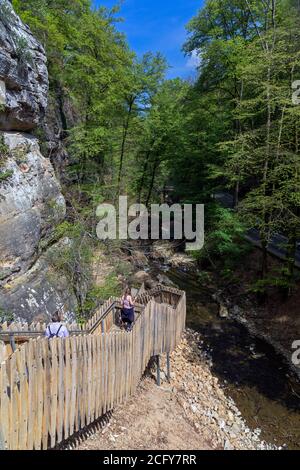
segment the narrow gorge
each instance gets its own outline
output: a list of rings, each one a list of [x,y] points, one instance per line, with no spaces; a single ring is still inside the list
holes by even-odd
[[[300,101],[300,8],[298,0],[222,0],[174,1],[137,0],[113,7],[111,0],[0,0],[0,448],[15,449],[145,450],[150,449],[255,450],[300,449],[300,312]],[[44,338],[47,324],[62,323],[70,337]],[[133,318],[123,320],[129,304]],[[121,209],[124,198],[130,210]],[[100,222],[106,235],[99,236]],[[136,421],[128,419],[127,408]],[[108,234],[111,223],[113,236]]]

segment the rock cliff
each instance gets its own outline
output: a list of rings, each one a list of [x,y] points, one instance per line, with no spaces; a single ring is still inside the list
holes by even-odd
[[[49,316],[59,306],[66,304],[67,310],[74,308],[75,300],[67,281],[61,273],[55,273],[47,261],[49,253],[59,249],[60,245],[53,242],[53,234],[57,225],[65,219],[66,205],[60,186],[49,159],[41,154],[38,139],[29,133],[41,125],[47,109],[48,77],[45,52],[32,35],[28,27],[24,25],[14,12],[8,0],[0,0],[0,316],[8,313],[15,317],[30,320],[37,316]]]
[[[26,131],[34,129],[40,122],[45,113],[47,105],[48,77],[45,54],[43,48],[33,37],[28,27],[24,25],[12,9],[9,1],[1,0],[0,7],[0,105],[5,107],[5,111],[0,114],[0,128],[3,130],[17,130]]]

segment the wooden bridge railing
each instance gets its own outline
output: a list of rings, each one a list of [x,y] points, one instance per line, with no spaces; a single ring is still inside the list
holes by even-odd
[[[174,350],[178,344],[185,326],[186,308],[185,292],[160,288],[155,291],[136,321],[133,329],[130,333],[122,331],[98,333],[72,336],[63,340],[59,339],[48,340],[44,338],[31,339],[22,345],[0,365],[0,447],[7,449],[47,449],[53,447],[127,399],[134,392],[151,357]],[[170,304],[165,303],[166,298],[170,299]]]

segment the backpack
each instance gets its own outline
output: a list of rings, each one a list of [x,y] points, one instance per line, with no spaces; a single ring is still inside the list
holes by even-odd
[[[56,333],[52,333],[50,327],[50,326],[49,324],[48,329],[50,334],[49,339],[56,337],[59,337],[59,333],[63,325],[60,325],[59,328]]]

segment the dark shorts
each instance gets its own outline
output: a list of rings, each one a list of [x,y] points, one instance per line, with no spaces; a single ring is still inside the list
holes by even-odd
[[[129,309],[123,308],[122,311],[122,319],[124,322],[128,322],[133,323],[134,321],[134,309],[133,307]]]

